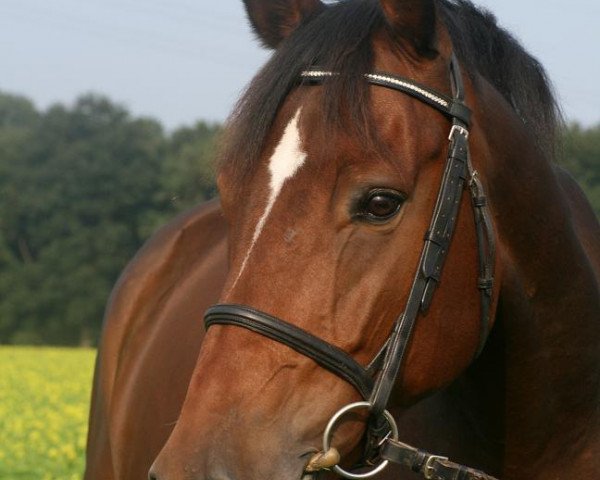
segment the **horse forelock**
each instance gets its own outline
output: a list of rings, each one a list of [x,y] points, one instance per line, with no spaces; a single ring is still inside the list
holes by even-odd
[[[289,94],[300,85],[300,73],[309,65],[341,73],[324,82],[322,100],[323,125],[328,129],[349,131],[369,149],[383,148],[379,141],[371,110],[370,88],[362,76],[372,70],[375,56],[373,41],[375,34],[382,29],[385,19],[378,0],[347,0],[330,5],[299,28],[283,43],[254,79],[239,101],[228,122],[219,153],[219,167],[228,167],[228,171],[241,179],[255,167],[264,149],[277,116]],[[511,106],[534,136],[539,145],[549,158],[553,157],[562,118],[551,85],[543,68],[537,60],[526,51],[516,39],[499,25],[492,14],[467,0],[437,0],[437,10],[450,35],[454,49],[464,67],[465,71],[472,79],[481,76],[494,86]]]
[[[227,166],[229,171],[239,174],[243,178],[246,173],[254,168],[264,149],[277,116],[288,96],[300,83],[300,74],[308,65],[318,65],[341,74],[325,82],[323,96],[323,114],[327,128],[351,127],[364,141],[370,141],[369,102],[369,91],[361,76],[371,70],[373,61],[372,35],[383,25],[384,19],[377,2],[349,0],[329,7],[295,32],[280,47],[253,80],[235,108],[228,122],[219,154],[220,166]]]

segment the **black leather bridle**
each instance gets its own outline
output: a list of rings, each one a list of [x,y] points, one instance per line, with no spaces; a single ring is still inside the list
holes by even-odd
[[[221,304],[209,308],[205,315],[205,325],[207,329],[213,325],[232,325],[242,327],[284,344],[306,356],[353,385],[366,402],[361,403],[369,408],[370,414],[368,448],[372,451],[367,455],[373,458],[373,448],[381,459],[407,466],[429,479],[444,480],[494,480],[490,476],[402,443],[393,438],[384,438],[392,422],[385,410],[405,356],[418,314],[427,311],[439,282],[455,227],[465,184],[469,185],[476,228],[479,265],[478,287],[481,298],[481,330],[477,356],[484,347],[489,331],[494,277],[495,245],[492,223],[482,185],[471,163],[468,140],[471,112],[464,102],[464,87],[458,62],[453,55],[450,64],[453,98],[448,97],[409,79],[386,73],[365,74],[365,80],[369,83],[403,92],[433,107],[451,120],[448,155],[430,226],[425,236],[423,249],[404,312],[400,314],[387,341],[377,356],[367,367],[363,367],[345,352],[302,329],[277,318],[243,305]],[[337,73],[311,68],[302,73],[303,83],[311,85],[320,84]],[[347,472],[336,466],[334,471],[349,478],[368,478]]]

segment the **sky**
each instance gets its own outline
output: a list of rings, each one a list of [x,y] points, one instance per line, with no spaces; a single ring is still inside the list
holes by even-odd
[[[210,121],[224,121],[244,87],[269,56],[269,52],[260,48],[247,24],[242,0],[0,0],[0,91],[22,94],[32,99],[39,108],[46,108],[54,102],[70,103],[82,93],[91,92],[101,93],[124,105],[136,115],[151,115],[170,129],[202,119]],[[589,126],[600,123],[600,0],[501,0],[475,0],[476,4],[488,8],[496,14],[500,24],[513,33],[546,67],[555,86],[567,118]]]

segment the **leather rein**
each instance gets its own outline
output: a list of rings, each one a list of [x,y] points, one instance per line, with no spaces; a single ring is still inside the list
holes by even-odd
[[[478,286],[481,306],[480,339],[476,355],[482,351],[489,334],[493,287],[495,256],[495,241],[491,219],[482,185],[471,163],[468,141],[471,111],[464,103],[465,93],[458,61],[453,54],[450,64],[453,98],[449,97],[409,79],[386,73],[373,73],[363,76],[368,83],[402,92],[433,107],[451,120],[448,155],[429,229],[425,235],[423,249],[404,312],[398,316],[388,339],[381,350],[366,368],[342,350],[298,327],[275,317],[243,305],[225,304],[216,305],[208,309],[205,315],[205,325],[207,329],[213,325],[231,325],[244,328],[286,345],[352,384],[365,401],[346,406],[335,414],[325,429],[322,454],[307,466],[307,472],[332,469],[341,476],[354,480],[368,478],[380,472],[390,461],[407,467],[429,479],[440,480],[497,480],[483,472],[454,463],[443,457],[420,450],[398,441],[398,432],[393,418],[386,409],[394,385],[398,377],[417,318],[429,308],[435,291],[439,283],[454,231],[465,185],[469,187],[476,228],[479,269]],[[323,455],[338,452],[329,445],[336,422],[346,413],[357,408],[368,408],[369,414],[365,459],[367,465],[372,465],[376,459],[380,464],[367,473],[348,472],[339,466],[339,455],[332,461],[325,461]],[[300,74],[305,84],[318,85],[338,73],[310,68]]]

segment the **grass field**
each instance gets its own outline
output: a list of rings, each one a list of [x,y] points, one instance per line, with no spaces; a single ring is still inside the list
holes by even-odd
[[[94,350],[0,347],[0,480],[41,480],[62,479],[69,480],[80,479],[83,473],[89,402],[95,354]]]

